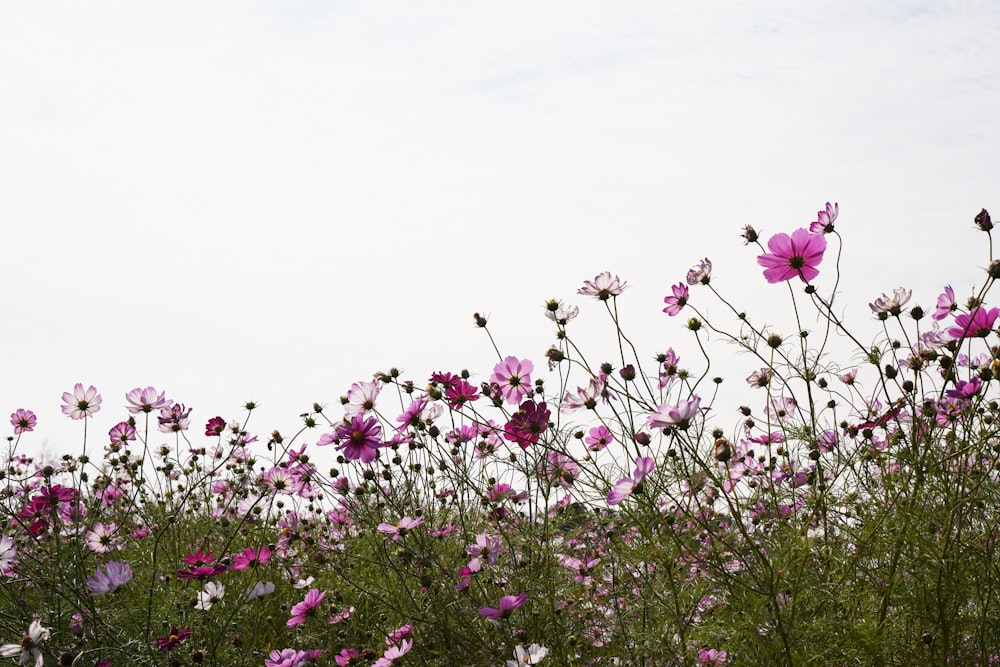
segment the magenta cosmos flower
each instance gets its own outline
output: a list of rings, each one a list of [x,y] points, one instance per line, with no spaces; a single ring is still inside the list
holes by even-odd
[[[800,228],[790,235],[782,233],[776,234],[769,239],[768,247],[771,252],[758,256],[758,263],[765,268],[764,276],[771,284],[789,280],[797,276],[804,282],[812,281],[819,273],[817,267],[821,260],[828,244],[822,235],[810,234],[806,228]]]
[[[156,644],[161,652],[165,652],[172,651],[189,638],[191,633],[188,627],[180,629],[176,626],[172,626],[169,634],[156,639]]]
[[[679,283],[671,287],[672,295],[665,297],[664,301],[668,306],[662,310],[670,316],[677,316],[688,301],[689,290],[686,284]]]
[[[64,414],[75,420],[80,420],[95,414],[100,410],[102,399],[93,385],[84,390],[82,383],[75,383],[73,393],[65,392],[62,395],[63,404],[61,408]]]
[[[495,366],[490,382],[498,385],[506,403],[516,405],[520,403],[522,399],[532,388],[530,375],[533,370],[533,363],[528,359],[521,360],[513,356],[508,356]]]
[[[14,428],[14,434],[19,435],[23,433],[33,431],[37,423],[37,417],[32,411],[18,408],[15,412],[11,414],[10,422]]]
[[[363,413],[357,413],[351,416],[350,422],[339,424],[334,433],[322,436],[317,443],[317,447],[337,442],[336,449],[342,452],[347,460],[360,460],[364,463],[371,463],[377,456],[378,447],[382,444],[381,440],[382,430],[377,420],[374,416],[365,417]]]
[[[291,617],[287,622],[287,627],[295,627],[306,622],[309,616],[312,615],[319,606],[328,591],[321,592],[317,589],[311,589],[306,595],[303,601],[295,605],[291,611]]]
[[[527,598],[527,594],[523,592],[516,596],[510,595],[501,598],[499,604],[499,608],[481,607],[478,613],[482,616],[494,620],[506,618],[515,610],[524,604]]]
[[[992,308],[988,310],[982,307],[977,307],[969,313],[958,315],[955,319],[955,326],[948,329],[947,333],[955,339],[981,337],[986,337],[992,330],[1000,313],[1000,308]]]

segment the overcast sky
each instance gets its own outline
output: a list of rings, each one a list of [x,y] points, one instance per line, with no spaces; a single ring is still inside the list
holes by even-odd
[[[0,220],[4,258],[0,274],[6,297],[0,412],[31,408],[41,421],[24,446],[58,453],[79,447],[80,424],[60,415],[60,395],[76,382],[97,385],[106,402],[90,428],[96,443],[124,414],[124,393],[150,384],[191,407],[196,427],[216,414],[235,419],[244,400],[262,405],[251,430],[292,432],[312,402],[333,403],[355,382],[395,364],[421,386],[431,371],[469,369],[485,380],[497,358],[471,315],[485,312],[503,352],[533,359],[539,368],[553,333],[541,305],[552,296],[583,306],[578,331],[598,331],[601,309],[575,292],[582,282],[607,269],[630,282],[621,307],[648,354],[691,342],[681,319],[663,315],[662,296],[701,256],[713,259],[717,287],[765,315],[786,292],[764,284],[753,252],[738,239],[742,225],[753,224],[765,235],[807,225],[827,200],[841,203],[839,229],[846,237],[842,302],[861,325],[870,326],[867,302],[901,284],[915,289],[915,300],[930,306],[945,282],[966,294],[988,259],[972,218],[981,207],[1000,209],[1000,5],[994,2],[814,1],[427,2],[16,2],[0,0]]]

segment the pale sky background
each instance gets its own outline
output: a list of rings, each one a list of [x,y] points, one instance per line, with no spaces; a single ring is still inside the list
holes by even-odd
[[[552,296],[583,307],[571,333],[606,332],[599,304],[574,293],[584,280],[608,269],[632,285],[621,301],[627,324],[647,357],[670,346],[691,350],[683,319],[664,316],[662,298],[696,260],[708,255],[715,264],[715,285],[764,320],[787,290],[768,285],[738,234],[745,223],[768,235],[807,225],[826,201],[839,201],[846,244],[842,303],[861,328],[872,326],[866,303],[902,284],[927,308],[946,282],[965,296],[986,265],[985,237],[971,223],[981,207],[1000,209],[1000,2],[810,1],[427,2],[18,2],[0,0],[0,212],[5,300],[0,415],[24,406],[39,414],[39,429],[22,440],[26,451],[78,451],[81,428],[60,413],[60,395],[77,381],[98,386],[106,403],[89,428],[93,445],[120,419],[127,390],[150,384],[192,407],[196,439],[208,417],[237,418],[246,399],[262,405],[251,431],[292,433],[313,401],[335,404],[353,382],[395,365],[421,386],[431,371],[469,369],[485,380],[497,358],[471,315],[483,311],[504,353],[531,358],[540,369],[553,332],[541,305]],[[734,357],[729,390],[741,392],[753,361]]]

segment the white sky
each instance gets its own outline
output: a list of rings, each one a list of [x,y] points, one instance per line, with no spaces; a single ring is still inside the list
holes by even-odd
[[[94,445],[124,416],[124,392],[151,384],[191,407],[197,428],[216,413],[234,419],[248,398],[262,404],[251,430],[292,432],[313,401],[334,404],[353,382],[396,364],[420,385],[431,371],[469,368],[485,379],[496,360],[486,338],[471,325],[474,310],[486,313],[503,352],[533,359],[539,368],[552,336],[540,304],[554,296],[583,306],[578,331],[596,331],[602,312],[574,291],[600,271],[612,270],[632,285],[621,304],[645,354],[691,344],[682,319],[662,315],[662,296],[703,255],[715,262],[715,285],[764,319],[783,289],[769,287],[738,235],[744,223],[770,234],[807,225],[827,199],[842,205],[838,229],[847,237],[843,304],[867,327],[867,302],[901,284],[915,289],[915,300],[929,307],[946,281],[965,295],[988,258],[972,218],[981,207],[1000,209],[1000,5],[994,2],[814,1],[450,2],[0,2],[0,212],[4,257],[0,274],[6,297],[0,414],[29,407],[41,420],[25,446],[60,453],[79,446],[80,424],[60,415],[60,395],[78,381],[98,386],[106,402],[90,429]],[[733,391],[747,373],[742,361],[733,368]]]

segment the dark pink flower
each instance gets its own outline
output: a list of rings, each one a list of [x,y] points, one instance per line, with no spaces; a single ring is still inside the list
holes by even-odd
[[[208,420],[205,427],[205,436],[218,436],[222,434],[226,427],[226,422],[221,416],[217,416]]]
[[[445,388],[445,395],[452,410],[460,410],[465,403],[478,400],[479,394],[476,388],[463,379],[459,378]]]
[[[526,400],[520,406],[518,411],[511,416],[511,420],[505,425],[504,434],[505,439],[518,444],[522,449],[526,449],[533,444],[537,443],[541,434],[547,429],[550,413],[545,402],[536,404],[530,400]]]
[[[499,604],[499,608],[481,607],[478,613],[482,616],[494,620],[506,618],[515,610],[524,604],[527,598],[527,593],[521,593],[516,596],[509,595],[501,598]]]
[[[758,256],[758,263],[765,268],[764,276],[771,284],[789,280],[797,276],[804,282],[809,282],[819,274],[817,267],[822,260],[827,244],[822,235],[811,235],[807,229],[801,227],[790,235],[782,233],[776,234],[769,239],[768,247],[771,252]]]
[[[23,433],[33,431],[37,423],[37,417],[32,411],[18,408],[15,412],[11,414],[10,422],[14,428],[14,434],[19,435]]]
[[[948,329],[947,333],[955,339],[981,337],[985,337],[991,332],[1000,313],[1000,308],[992,308],[988,310],[982,307],[977,307],[969,313],[958,315],[955,319],[955,326]]]
[[[177,626],[172,626],[169,634],[165,636],[161,637],[156,640],[156,644],[161,652],[171,651],[190,637],[190,628],[177,629]]]
[[[352,414],[350,423],[340,424],[333,435],[333,441],[338,442],[337,449],[342,452],[345,458],[349,460],[360,460],[364,463],[370,463],[376,459],[378,448],[381,444],[382,429],[377,420],[374,416],[365,417],[363,413]],[[316,446],[327,444],[321,439]]]
[[[676,316],[687,303],[689,296],[689,290],[687,286],[681,282],[671,287],[672,295],[664,298],[664,301],[668,306],[662,310],[670,316]]]
[[[303,601],[295,605],[291,611],[291,617],[287,622],[287,627],[296,627],[306,622],[309,616],[313,614],[320,604],[327,593],[325,590],[321,592],[317,589],[311,589],[306,595]]]
[[[242,553],[235,554],[230,569],[238,571],[247,569],[261,565],[266,565],[270,560],[272,553],[268,546],[264,546],[259,549],[249,548],[244,549]]]

